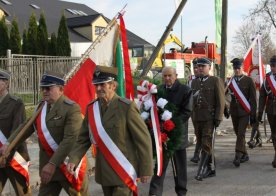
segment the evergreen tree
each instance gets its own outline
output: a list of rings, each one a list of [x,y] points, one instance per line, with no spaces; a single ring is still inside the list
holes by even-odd
[[[57,56],[71,56],[71,50],[69,38],[67,26],[66,19],[64,15],[65,14],[63,14],[60,21],[58,30],[57,43]]]
[[[9,42],[10,46],[11,52],[15,54],[20,54],[21,52],[21,37],[19,31],[17,20],[14,18],[12,22],[12,25],[10,33],[10,44]]]
[[[33,12],[32,15],[30,17],[29,22],[29,26],[27,36],[27,50],[28,54],[32,54],[33,55],[37,54],[37,28],[38,28],[35,14]]]
[[[26,29],[24,29],[23,33],[23,37],[22,35],[23,39],[22,43],[23,41],[22,46],[22,54],[28,54],[28,49],[27,45],[28,45],[27,33]]]
[[[4,15],[0,21],[0,56],[6,56],[6,52],[8,48],[9,50],[9,38],[8,29],[6,23]]]
[[[55,56],[58,54],[56,53],[57,47],[57,39],[55,33],[52,33],[51,36],[51,40],[49,42],[48,55]]]
[[[43,55],[47,55],[48,45],[48,35],[46,23],[45,17],[43,13],[41,13],[39,21],[37,36],[37,54]]]

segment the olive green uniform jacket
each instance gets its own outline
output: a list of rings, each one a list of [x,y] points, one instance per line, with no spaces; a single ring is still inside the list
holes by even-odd
[[[141,117],[138,109],[135,103],[127,99],[121,98],[115,94],[105,113],[101,112],[102,125],[109,136],[133,166],[135,169],[138,177],[143,176],[149,176],[153,175],[152,145],[150,135],[144,122]],[[104,186],[115,186],[124,184],[124,183],[108,163],[101,151],[97,147],[95,178],[96,182]],[[78,164],[81,158],[86,152],[91,145],[89,129],[88,115],[94,115],[86,111],[86,114],[79,137],[72,151],[69,156],[69,162],[72,163]],[[94,103],[94,101],[87,106]]]
[[[193,120],[196,122],[201,121],[218,120],[222,121],[223,117],[223,113],[225,105],[225,100],[223,82],[218,77],[212,76],[207,76],[202,80],[199,78],[195,80],[193,80],[192,85],[194,99],[193,102]]]
[[[22,101],[18,98],[9,94],[8,93],[0,104],[0,129],[6,138],[8,139],[12,133],[16,130],[19,125],[25,121],[26,116],[25,111],[25,107]],[[15,150],[17,150],[26,161],[29,161],[30,159],[27,149],[26,143],[24,141],[22,144],[18,146]]]
[[[236,82],[238,86],[242,93],[249,103],[250,105],[251,110],[250,114],[248,114],[237,99],[234,95],[232,91],[231,96],[230,110],[231,116],[237,116],[237,117],[249,115],[256,116],[257,101],[256,100],[256,90],[255,85],[253,79],[247,76],[243,75],[236,81]],[[235,78],[236,77],[232,78],[235,79]]]
[[[52,157],[49,157],[46,152],[43,148],[39,140],[39,145],[40,149],[39,156],[39,171],[41,171],[44,166],[49,162],[53,163],[58,167],[65,159],[68,155],[72,148],[74,143],[75,142],[80,130],[82,122],[82,119],[79,105],[70,100],[64,96],[61,96],[54,105],[50,111],[47,111],[46,118],[46,125],[51,135],[55,141],[59,146],[55,152]],[[20,143],[24,141],[35,131],[36,123],[29,128],[19,142]],[[55,173],[51,181],[63,180],[65,176],[60,170],[61,169],[56,169]],[[17,134],[17,132],[10,137],[8,141],[12,141]]]

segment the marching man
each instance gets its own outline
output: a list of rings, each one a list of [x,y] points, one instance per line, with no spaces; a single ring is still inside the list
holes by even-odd
[[[256,100],[256,89],[254,84],[253,79],[243,74],[242,64],[243,60],[238,58],[234,58],[231,62],[233,66],[234,73],[234,77],[231,79],[229,87],[231,96],[230,111],[232,121],[234,130],[237,137],[236,142],[235,153],[235,157],[232,163],[237,167],[239,167],[241,163],[248,161],[249,157],[246,148],[245,135],[246,129],[249,122],[252,126],[256,121],[256,109],[257,105]]]
[[[116,81],[117,73],[117,69],[113,67],[97,66],[93,76],[92,83],[96,86],[97,99],[88,104],[86,114],[79,137],[69,156],[69,163],[66,169],[73,174],[77,165],[80,161],[82,157],[93,143],[97,146],[95,178],[97,183],[101,184],[105,196],[112,196],[116,195],[121,196],[138,195],[136,178],[140,178],[142,183],[147,182],[153,174],[153,168],[152,145],[150,135],[135,103],[127,99],[119,97],[116,93],[118,85]]]

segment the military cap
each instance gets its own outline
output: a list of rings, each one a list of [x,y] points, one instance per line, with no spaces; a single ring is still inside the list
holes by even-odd
[[[197,56],[196,58],[194,58],[192,62],[193,66],[197,66],[198,60]]]
[[[207,65],[211,66],[212,64],[211,60],[207,58],[198,58],[197,61],[197,66],[202,65]]]
[[[64,80],[61,74],[50,71],[46,71],[43,75],[40,83],[40,87],[46,87],[58,85],[64,86],[65,81]]]
[[[235,58],[231,61],[233,68],[233,69],[237,69],[241,68],[243,61],[243,59]]]
[[[0,69],[0,79],[2,79],[9,80],[10,78],[10,72],[9,72],[6,70]]]
[[[95,84],[99,84],[108,82],[116,80],[117,76],[117,68],[113,67],[101,66],[97,65],[93,75],[93,78],[92,83]]]
[[[276,55],[273,55],[270,59],[270,65],[276,65]]]

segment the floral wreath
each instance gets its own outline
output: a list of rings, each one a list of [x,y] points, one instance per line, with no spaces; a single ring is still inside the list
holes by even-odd
[[[163,98],[167,97],[166,91],[162,88],[157,88],[157,86],[146,81],[141,81],[139,86],[137,86],[139,103],[139,107],[141,112],[141,117],[145,122],[151,135],[153,135],[153,115],[151,114],[151,110],[154,106],[157,111],[161,136],[162,146],[164,155],[168,158],[172,157],[175,151],[181,146],[183,130],[184,129],[183,122],[181,118],[178,114],[178,110],[176,106]],[[154,148],[154,153],[156,156],[156,148]],[[154,103],[155,99],[157,100],[155,105]],[[150,99],[151,96],[154,99]],[[156,139],[153,141],[156,143]]]

